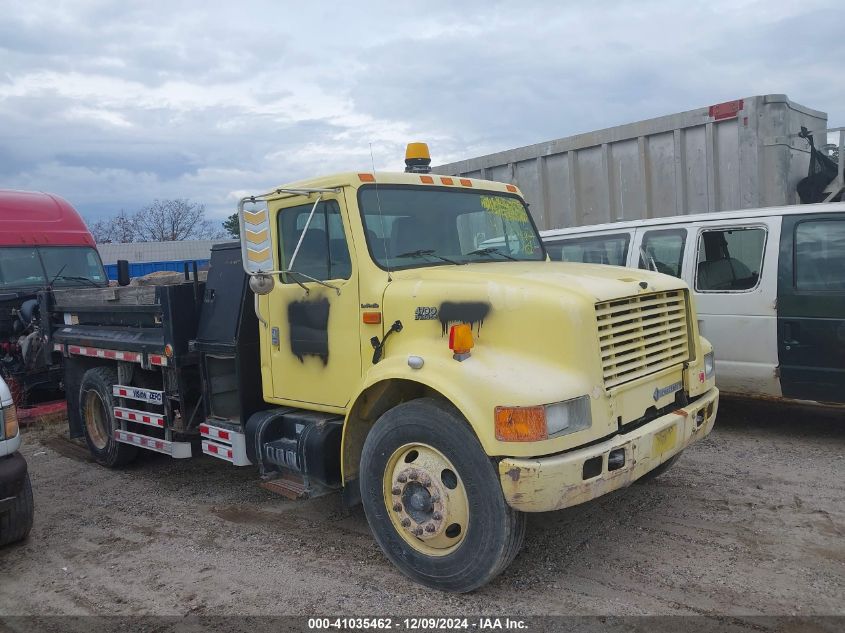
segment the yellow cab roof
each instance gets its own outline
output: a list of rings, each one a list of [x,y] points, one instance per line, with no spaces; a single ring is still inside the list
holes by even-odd
[[[395,172],[346,172],[336,174],[306,179],[282,185],[278,189],[328,189],[349,186],[357,188],[363,185],[377,184],[392,185],[428,185],[440,187],[453,187],[457,189],[473,189],[522,194],[515,185],[494,181],[470,178],[430,174]]]

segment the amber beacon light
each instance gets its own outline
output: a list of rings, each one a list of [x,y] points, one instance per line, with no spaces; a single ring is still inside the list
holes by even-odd
[[[426,143],[420,142],[412,142],[407,145],[405,159],[405,173],[429,173],[431,170],[430,166],[431,160],[429,149]]]

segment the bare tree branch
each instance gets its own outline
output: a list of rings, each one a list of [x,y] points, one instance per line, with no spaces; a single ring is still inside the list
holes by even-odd
[[[89,228],[97,243],[116,243],[162,241],[177,241],[193,239],[215,239],[225,237],[225,232],[215,223],[205,219],[205,208],[203,204],[191,202],[187,199],[174,199],[160,200],[156,199],[153,203],[141,209],[130,216],[122,210],[117,216],[89,223]]]

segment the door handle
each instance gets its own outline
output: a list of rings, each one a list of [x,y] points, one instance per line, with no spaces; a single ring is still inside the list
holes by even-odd
[[[782,342],[786,350],[790,350],[791,348],[800,346],[800,341],[796,338],[799,334],[799,324],[794,322],[788,322],[786,325],[786,330],[784,333],[785,338]]]
[[[800,348],[801,346],[800,341],[793,339],[787,339],[782,342],[784,346],[785,350],[789,351],[793,348]]]

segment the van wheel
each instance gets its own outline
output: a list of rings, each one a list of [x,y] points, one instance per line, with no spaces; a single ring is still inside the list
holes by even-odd
[[[117,371],[109,367],[99,367],[88,370],[83,376],[80,389],[80,416],[83,423],[85,438],[90,452],[95,460],[102,465],[112,468],[123,466],[134,460],[138,452],[138,447],[117,442],[114,438],[115,422],[113,415],[114,404],[111,387],[118,382]]]
[[[428,398],[402,404],[386,412],[377,422],[365,440],[361,459],[360,480],[362,501],[368,522],[377,542],[387,557],[405,574],[421,584],[445,591],[469,592],[489,582],[509,565],[521,547],[525,531],[525,516],[506,505],[494,465],[465,421],[450,407]]]
[[[24,484],[16,498],[12,508],[0,515],[0,546],[2,546],[25,539],[28,535],[33,524],[34,510],[34,504],[30,478],[28,472]]]
[[[681,451],[667,460],[638,479],[635,483],[645,483],[653,480],[662,475],[672,467],[680,457],[683,451]]]

